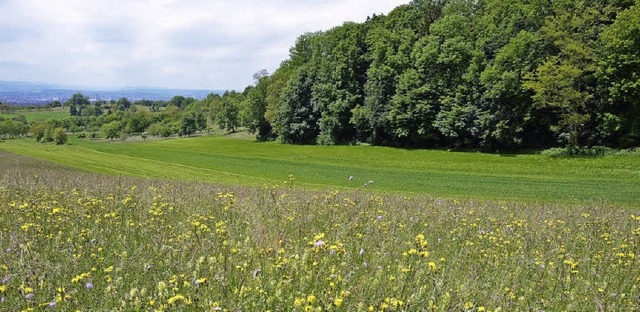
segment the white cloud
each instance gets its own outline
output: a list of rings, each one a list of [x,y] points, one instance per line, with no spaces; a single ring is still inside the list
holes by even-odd
[[[329,29],[348,21],[363,22],[369,15],[387,12],[409,0],[275,0],[271,1],[237,0],[214,1],[206,0],[107,0],[97,1],[75,0],[0,0],[0,10],[3,14],[0,25],[0,80],[41,81],[69,85],[101,87],[144,86],[211,89],[224,88],[241,89],[252,81],[252,74],[263,67],[272,72],[288,55],[288,50],[298,36],[306,32]]]

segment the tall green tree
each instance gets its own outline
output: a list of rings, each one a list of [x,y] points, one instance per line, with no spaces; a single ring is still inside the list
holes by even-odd
[[[596,45],[599,35],[608,19],[602,12],[606,9],[602,3],[584,0],[576,1],[559,1],[555,3],[553,15],[549,16],[541,30],[542,39],[546,41],[548,54],[544,62],[533,72],[525,76],[523,87],[534,92],[532,97],[534,104],[541,108],[550,107],[559,116],[558,122],[550,126],[553,131],[566,141],[569,145],[576,146],[580,144],[580,137],[586,125],[594,116],[595,72]]]
[[[65,101],[64,105],[68,107],[72,106],[76,106],[81,108],[84,107],[88,106],[90,103],[89,98],[81,93],[75,93],[71,98],[66,101]]]
[[[215,116],[215,120],[218,125],[220,129],[224,129],[230,132],[235,132],[239,125],[239,113],[240,105],[243,99],[242,93],[231,91],[232,92],[227,91],[217,103],[220,106],[214,107]]]
[[[250,133],[256,133],[256,138],[261,141],[267,140],[271,137],[272,129],[271,125],[267,120],[266,116],[268,104],[267,100],[268,94],[268,90],[271,80],[270,76],[265,72],[259,72],[253,76],[257,78],[256,85],[248,88],[245,92],[245,97],[243,102],[242,102],[240,115],[241,115],[242,122],[247,128]]]
[[[634,5],[618,14],[613,24],[603,31],[599,41],[601,48],[599,52],[599,61],[596,75],[600,83],[600,90],[604,99],[599,114],[601,123],[600,130],[608,142],[625,147],[637,146],[640,138],[640,1]]]
[[[311,72],[306,67],[302,67],[294,75],[285,89],[280,103],[278,107],[274,128],[279,140],[285,143],[304,144],[315,144],[319,131],[318,121],[320,117],[320,112],[318,108],[317,103],[312,100],[312,94],[313,78]]]

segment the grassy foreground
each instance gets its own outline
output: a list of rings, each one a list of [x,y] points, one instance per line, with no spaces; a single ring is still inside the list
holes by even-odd
[[[640,211],[615,206],[597,205],[570,206],[462,200],[441,200],[429,197],[381,196],[366,190],[306,191],[290,187],[298,183],[294,177],[279,185],[266,185],[260,188],[219,186],[190,182],[171,182],[101,175],[78,170],[0,151],[0,310],[163,311],[263,311],[520,311],[524,310],[573,311],[630,311],[640,309]]]
[[[640,157],[628,156],[613,156],[593,158],[556,158],[540,155],[502,155],[424,150],[410,150],[363,146],[294,146],[210,136],[205,137],[139,142],[116,142],[72,140],[70,145],[61,146],[45,145],[28,140],[12,140],[0,143],[0,149],[41,158],[89,170],[110,174],[178,180],[216,182],[231,185],[261,186],[268,182],[282,181],[292,174],[297,178],[297,185],[315,189],[348,189],[365,188],[389,192],[429,194],[442,197],[504,199],[532,201],[592,202],[597,203],[603,202],[633,205],[640,204]]]

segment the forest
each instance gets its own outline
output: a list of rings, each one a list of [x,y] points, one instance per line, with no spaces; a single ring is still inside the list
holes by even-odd
[[[618,0],[479,0],[416,0],[395,9],[386,16],[373,15],[363,23],[347,23],[324,32],[307,33],[299,37],[290,51],[290,55],[273,74],[258,77],[257,84],[245,90],[246,102],[251,112],[247,123],[258,132],[258,139],[298,144],[366,144],[424,148],[470,148],[483,150],[545,148],[556,146],[605,146],[623,148],[637,146],[640,138],[640,1]]]
[[[201,100],[177,96],[169,101],[130,101],[126,98],[92,103],[83,94],[77,94],[63,104],[70,109],[70,117],[30,127],[38,138],[59,128],[88,137],[124,138],[131,134],[168,137],[174,135],[187,136],[216,127],[231,132],[245,128],[260,140],[296,144],[345,145],[365,144],[411,148],[473,149],[488,152],[507,150],[536,150],[557,147],[579,150],[586,147],[631,148],[640,146],[640,0],[415,0],[396,8],[387,15],[372,15],[363,23],[348,22],[329,30],[302,34],[290,49],[289,57],[272,73],[260,69],[254,76],[254,83],[241,92],[229,91],[222,95],[212,94]],[[26,120],[5,118],[0,135],[7,137],[23,136],[27,133]]]

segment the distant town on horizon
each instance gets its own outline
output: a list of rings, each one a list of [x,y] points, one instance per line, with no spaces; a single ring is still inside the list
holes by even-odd
[[[158,88],[144,87],[98,90],[93,88],[77,88],[43,83],[29,82],[0,81],[0,103],[24,106],[31,105],[45,105],[55,101],[64,102],[70,98],[76,93],[82,93],[90,98],[90,101],[103,100],[116,100],[120,98],[125,97],[132,101],[142,100],[142,99],[155,101],[162,100],[168,100],[177,95],[194,98],[198,100],[205,98],[211,93],[218,94],[224,93],[224,90],[186,89]]]

